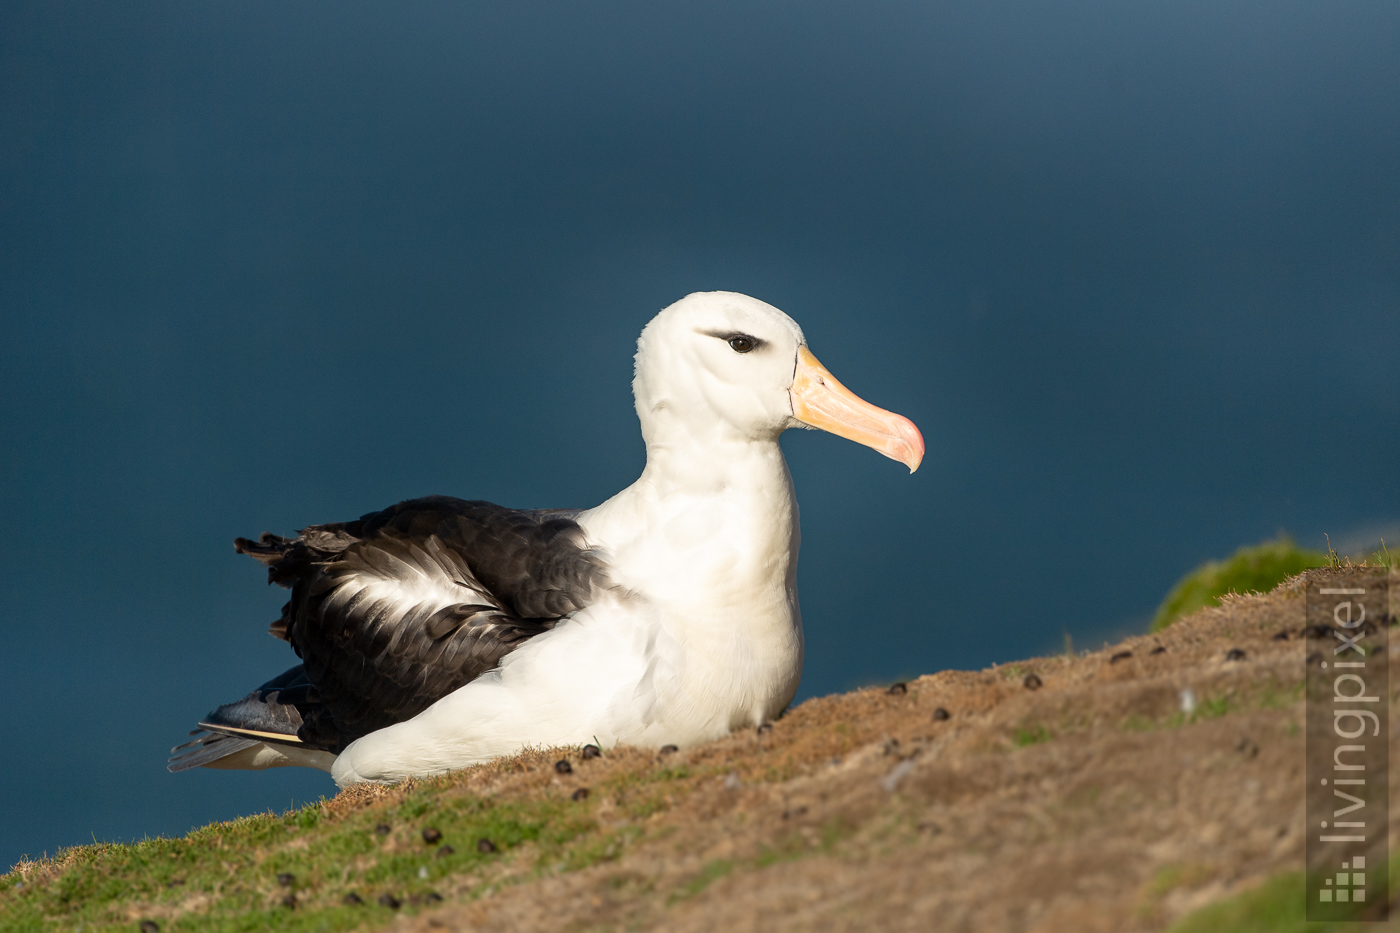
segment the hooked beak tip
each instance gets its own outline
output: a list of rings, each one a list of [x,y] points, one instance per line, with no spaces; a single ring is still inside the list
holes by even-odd
[[[794,417],[806,425],[822,429],[870,447],[908,466],[912,475],[921,464],[926,449],[920,430],[909,419],[866,402],[847,389],[825,369],[805,345],[799,348],[794,380],[790,392]]]
[[[925,445],[921,433],[915,424],[907,418],[903,418],[899,427],[904,449],[901,456],[895,457],[908,466],[911,475],[917,471],[922,462],[925,452]]]

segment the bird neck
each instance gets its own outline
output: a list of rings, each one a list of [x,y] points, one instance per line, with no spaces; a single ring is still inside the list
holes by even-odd
[[[674,497],[752,497],[786,499],[792,496],[791,478],[781,450],[776,440],[753,439],[726,432],[718,432],[708,437],[701,438],[680,434],[648,440],[647,463],[635,486],[645,490],[647,496],[662,500]]]
[[[795,601],[795,568],[800,533],[791,477],[776,438],[756,440],[717,432],[701,438],[681,431],[659,436],[649,431],[646,468],[635,483],[601,505],[578,517],[591,541],[611,552],[622,584],[660,595],[662,590],[673,590],[676,598],[695,601],[692,605],[729,606],[748,599],[780,598]]]

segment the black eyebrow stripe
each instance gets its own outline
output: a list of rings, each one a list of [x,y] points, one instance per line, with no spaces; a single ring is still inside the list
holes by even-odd
[[[699,333],[708,336],[727,341],[739,337],[745,338],[753,342],[754,349],[758,349],[762,347],[767,346],[769,342],[747,333],[739,332],[697,331]]]

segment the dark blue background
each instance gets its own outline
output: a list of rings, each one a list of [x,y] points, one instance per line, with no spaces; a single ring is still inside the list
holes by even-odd
[[[231,538],[355,516],[409,496],[441,492],[523,506],[591,506],[631,482],[643,461],[629,390],[632,340],[653,312],[694,289],[744,290],[792,313],[822,361],[860,395],[915,419],[929,445],[918,475],[839,438],[803,432],[786,441],[803,511],[802,594],[809,646],[801,698],[951,666],[974,667],[1057,649],[1067,631],[1083,646],[1142,623],[1171,583],[1197,562],[1286,529],[1311,546],[1400,519],[1400,390],[1400,7],[1390,2],[729,3],[11,3],[0,6],[0,600],[4,763],[0,767],[0,864],[74,843],[164,833],[333,791],[319,771],[165,773],[165,753],[202,713],[293,663],[285,646],[262,633],[283,600]]]

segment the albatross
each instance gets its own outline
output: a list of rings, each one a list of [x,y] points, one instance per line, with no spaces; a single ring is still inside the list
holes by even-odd
[[[792,480],[777,439],[789,427],[827,430],[917,469],[925,452],[921,434],[910,420],[859,399],[817,361],[794,319],[766,303],[738,292],[693,293],[656,314],[637,341],[633,390],[646,450],[646,465],[638,481],[594,508],[522,510],[444,496],[408,500],[349,522],[309,526],[292,538],[265,533],[256,541],[237,538],[235,548],[267,565],[269,580],[292,591],[271,632],[289,643],[303,662],[200,720],[193,739],[173,749],[169,769],[304,766],[328,770],[339,786],[436,775],[535,747],[622,743],[646,747],[695,745],[775,719],[798,690],[804,647],[795,576],[800,534]]]

